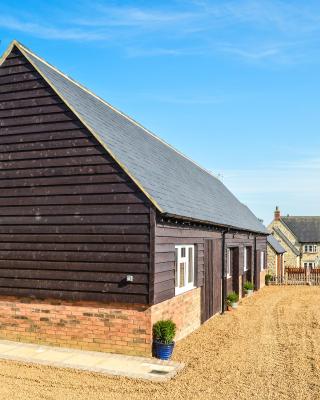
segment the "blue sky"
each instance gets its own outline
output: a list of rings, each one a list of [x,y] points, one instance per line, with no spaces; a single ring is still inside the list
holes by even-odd
[[[13,38],[17,39],[66,73],[85,85],[208,169],[220,177],[225,184],[266,223],[270,223],[275,205],[279,205],[283,213],[302,215],[320,215],[320,121],[319,104],[320,82],[319,76],[320,58],[320,2],[260,0],[213,1],[205,0],[167,1],[26,1],[2,0],[0,16],[0,49],[2,53]]]

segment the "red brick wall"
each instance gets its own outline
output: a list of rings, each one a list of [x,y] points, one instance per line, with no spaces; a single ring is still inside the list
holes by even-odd
[[[171,319],[177,324],[177,330],[176,341],[186,336],[199,327],[201,323],[201,288],[197,288],[174,297],[161,303],[155,305],[151,307],[151,322],[152,324],[161,319]]]
[[[151,307],[140,305],[110,303],[106,304],[91,302],[76,302],[52,300],[36,300],[11,297],[0,297],[0,339],[28,342],[89,350],[147,356],[151,356],[152,332],[152,324],[160,319],[171,319],[178,325],[176,341],[187,335],[200,326],[200,287],[180,295]]]
[[[44,301],[25,299],[19,299],[11,297],[1,297],[0,302],[0,339],[22,341],[66,347],[71,347],[90,350],[141,355],[150,355],[151,343],[151,331],[150,314],[147,306],[115,304],[105,304],[90,302],[70,302],[51,300]]]
[[[265,286],[265,276],[267,272],[267,270],[264,270],[260,272],[260,287],[259,289]]]

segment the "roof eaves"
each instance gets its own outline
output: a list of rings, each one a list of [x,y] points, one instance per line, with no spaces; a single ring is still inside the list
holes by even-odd
[[[243,228],[231,225],[225,224],[221,224],[206,220],[201,220],[190,217],[186,217],[168,213],[163,213],[161,214],[165,217],[172,218],[179,220],[191,221],[197,223],[204,224],[212,226],[216,226],[222,228],[226,228],[231,229],[237,231],[246,232],[250,232],[267,236],[269,235],[269,232],[265,231],[255,230],[247,228]]]

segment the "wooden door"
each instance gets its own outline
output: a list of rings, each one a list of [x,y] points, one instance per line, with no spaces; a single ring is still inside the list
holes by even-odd
[[[204,245],[204,284],[202,288],[202,322],[204,322],[221,310],[221,285],[222,283],[221,278],[222,256],[222,239],[217,239],[211,240],[205,240]]]
[[[222,239],[214,239],[213,242],[213,314],[215,314],[222,311]]]
[[[240,269],[239,260],[239,248],[232,248],[231,251],[232,274],[232,290],[238,294],[240,294],[240,290],[239,283],[240,272],[239,267]]]
[[[255,255],[255,259],[254,276],[254,281],[255,289],[258,290],[260,289],[260,273],[261,269],[260,260],[261,260],[260,251],[258,250],[256,250]]]

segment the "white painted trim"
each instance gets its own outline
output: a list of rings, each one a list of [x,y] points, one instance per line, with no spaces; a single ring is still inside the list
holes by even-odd
[[[247,251],[248,247],[246,246],[244,246],[243,251],[243,260],[244,272],[247,272],[248,271],[248,267],[247,263],[248,263]]]
[[[179,284],[180,280],[180,271],[179,264],[184,262],[186,264],[185,267],[185,286],[181,287],[177,286],[175,286],[175,295],[178,295],[182,293],[186,292],[195,288],[194,282],[195,280],[195,246],[193,245],[176,245],[175,248],[176,252],[178,249],[178,256],[176,260],[176,265],[175,272],[177,275],[175,281],[175,282]],[[189,283],[188,281],[189,279],[189,267],[188,263],[189,261],[189,249],[192,248],[192,254],[193,276],[193,281]],[[185,257],[180,256],[182,247],[186,249],[185,253]]]
[[[265,251],[260,251],[260,270],[261,272],[265,270]]]
[[[227,272],[226,270],[227,274],[226,274],[227,279],[232,277],[231,272],[231,249],[229,248],[227,248]]]

